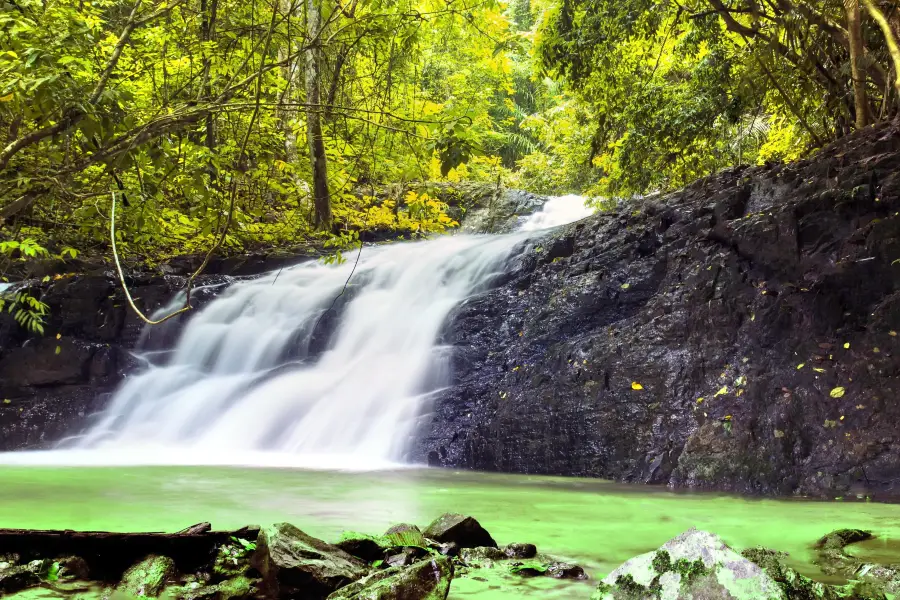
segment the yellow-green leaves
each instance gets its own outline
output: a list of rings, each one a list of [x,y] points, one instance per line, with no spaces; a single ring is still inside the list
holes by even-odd
[[[829,392],[830,397],[835,398],[840,398],[844,396],[845,394],[845,388],[843,387],[835,387]]]
[[[631,384],[631,388],[634,390],[643,390],[643,386],[639,383],[634,381]]]
[[[726,386],[722,386],[714,395],[714,397],[717,397],[728,393],[728,387]]]

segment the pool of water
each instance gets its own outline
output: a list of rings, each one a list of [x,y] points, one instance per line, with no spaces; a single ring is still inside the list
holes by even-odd
[[[364,472],[323,471],[282,468],[179,467],[69,467],[0,465],[0,528],[25,528],[136,531],[175,531],[205,520],[218,529],[287,521],[314,535],[333,542],[344,529],[378,534],[396,522],[411,522],[424,526],[445,511],[474,515],[501,544],[517,541],[535,543],[541,551],[572,559],[585,567],[593,582],[571,584],[536,578],[511,588],[510,582],[476,576],[454,581],[451,598],[587,598],[595,581],[632,556],[655,549],[670,538],[692,527],[714,531],[736,548],[762,545],[789,552],[791,564],[809,576],[826,580],[811,563],[811,544],[822,535],[842,526],[874,530],[879,539],[855,549],[856,554],[900,562],[900,507],[890,504],[748,499],[724,495],[674,493],[663,488],[623,485],[587,479],[475,473],[427,469],[406,469]]]

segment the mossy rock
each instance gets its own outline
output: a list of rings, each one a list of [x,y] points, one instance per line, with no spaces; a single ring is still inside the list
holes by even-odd
[[[40,577],[26,566],[13,566],[0,570],[0,597],[8,594],[12,594],[37,585],[41,583]]]
[[[380,571],[338,590],[329,596],[327,600],[445,600],[449,592],[454,570],[451,561],[445,557],[439,556],[426,559],[407,567],[394,567]]]
[[[167,584],[176,574],[175,562],[170,557],[155,555],[150,555],[128,569],[124,574],[116,590],[122,593],[135,597],[157,597]]]
[[[401,523],[393,526],[388,529],[383,536],[391,546],[408,546],[427,547],[427,542],[425,537],[417,525]]]

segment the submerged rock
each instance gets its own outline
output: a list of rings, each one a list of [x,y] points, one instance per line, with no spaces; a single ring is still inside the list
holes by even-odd
[[[72,578],[86,580],[90,579],[90,569],[88,563],[83,558],[76,556],[71,556],[57,559],[58,569],[58,578]]]
[[[378,572],[345,587],[328,596],[328,600],[444,600],[448,595],[454,571],[452,563],[445,557],[433,557],[403,568],[394,567]]]
[[[861,562],[845,553],[844,548],[848,545],[876,537],[869,531],[854,529],[839,529],[828,534],[819,539],[814,546],[817,553],[816,563],[827,574],[842,573],[850,573],[856,570]]]
[[[429,538],[441,543],[453,542],[460,548],[472,548],[484,546],[497,548],[497,544],[488,532],[473,517],[450,513],[445,513],[430,524],[424,533],[425,537]]]
[[[265,593],[272,597],[317,600],[324,598],[333,591],[366,575],[367,567],[363,562],[337,547],[308,535],[296,527],[287,523],[279,523],[269,528],[265,528],[260,531],[255,552],[250,563],[261,573]]]
[[[638,556],[627,561],[604,578],[591,598],[595,600],[636,600],[696,598],[750,600],[786,600],[782,589],[760,566],[731,549],[717,536],[709,532],[692,529],[668,541],[659,550]]]
[[[176,576],[175,562],[170,558],[165,556],[151,555],[127,569],[117,587],[117,591],[135,597],[157,597],[170,580]]]

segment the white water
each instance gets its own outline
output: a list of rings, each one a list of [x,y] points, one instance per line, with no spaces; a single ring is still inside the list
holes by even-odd
[[[427,410],[428,396],[448,384],[450,349],[436,343],[451,310],[488,284],[522,243],[544,229],[577,220],[591,213],[580,196],[551,198],[543,210],[525,220],[519,232],[495,236],[449,235],[426,241],[363,248],[358,266],[353,255],[343,265],[329,266],[313,261],[232,286],[190,321],[165,365],[151,367],[125,380],[97,424],[68,451],[2,455],[2,462],[47,462],[73,464],[252,464],[364,468],[382,466],[402,459],[420,416]],[[314,330],[329,333],[326,343],[312,348]]]

